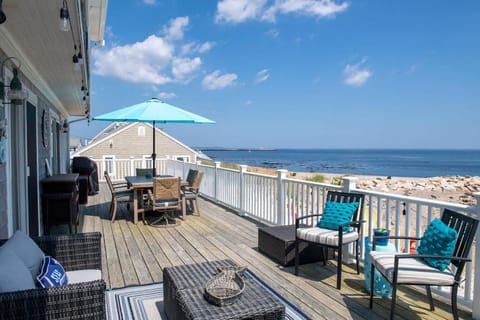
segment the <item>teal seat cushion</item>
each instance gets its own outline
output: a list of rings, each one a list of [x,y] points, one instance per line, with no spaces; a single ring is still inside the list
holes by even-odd
[[[321,218],[317,224],[317,227],[324,228],[322,229],[338,230],[339,226],[346,223],[350,222],[354,213],[355,213],[358,208],[359,204],[358,202],[344,203],[327,201],[325,207],[323,214]],[[343,227],[343,232],[347,232],[350,231],[350,227]]]
[[[457,238],[457,234],[456,230],[449,227],[439,219],[433,219],[430,223],[425,231],[420,244],[417,249],[417,254],[447,256],[452,256],[453,252],[454,252]],[[451,261],[450,259],[445,259],[425,258],[424,261],[429,265],[442,271],[443,271],[447,268]]]

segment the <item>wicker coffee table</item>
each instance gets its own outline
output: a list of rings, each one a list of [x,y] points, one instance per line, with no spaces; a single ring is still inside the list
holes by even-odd
[[[244,275],[245,285],[245,289],[241,296],[233,304],[220,307],[207,302],[203,295],[205,283],[217,273],[217,266],[234,266],[235,264],[229,260],[214,261],[196,264],[164,268],[163,272],[164,286],[164,304],[165,312],[169,320],[176,319],[206,319],[285,319],[285,306],[276,298],[263,288],[254,280],[246,274]]]

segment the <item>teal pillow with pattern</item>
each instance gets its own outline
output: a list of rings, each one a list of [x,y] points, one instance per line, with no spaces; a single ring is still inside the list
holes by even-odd
[[[344,203],[327,201],[325,207],[323,214],[317,224],[317,227],[333,230],[338,230],[339,226],[346,223],[350,222],[354,213],[355,213],[358,208],[359,204],[358,202]],[[350,229],[350,227],[343,227],[343,232],[348,232]]]
[[[448,256],[452,256],[456,246],[457,234],[456,230],[449,227],[438,218],[433,220],[432,220],[425,231],[420,244],[417,249],[417,254]],[[425,258],[424,261],[431,266],[440,270],[443,271],[448,267],[451,261],[450,259],[441,259]]]

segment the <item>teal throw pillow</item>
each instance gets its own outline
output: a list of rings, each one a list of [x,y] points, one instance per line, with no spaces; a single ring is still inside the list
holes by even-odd
[[[450,228],[439,219],[433,219],[425,231],[420,244],[417,249],[418,254],[447,256],[451,256],[455,249],[457,237],[457,233],[455,229]],[[442,271],[446,269],[450,263],[450,259],[441,259],[425,258],[424,261],[429,265]]]
[[[347,203],[343,203],[327,201],[325,207],[323,214],[321,218],[317,224],[317,227],[333,230],[338,230],[339,226],[346,223],[350,222],[354,213],[355,213],[358,208],[359,204],[358,202]],[[343,232],[348,232],[350,229],[350,227],[343,227]]]

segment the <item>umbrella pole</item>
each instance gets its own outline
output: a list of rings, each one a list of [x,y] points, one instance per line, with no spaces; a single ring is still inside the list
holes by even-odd
[[[155,121],[153,121],[153,151],[152,155],[153,167],[152,174],[153,172],[153,177],[157,176],[156,175],[156,155],[155,151],[156,143],[156,138],[155,125]]]

